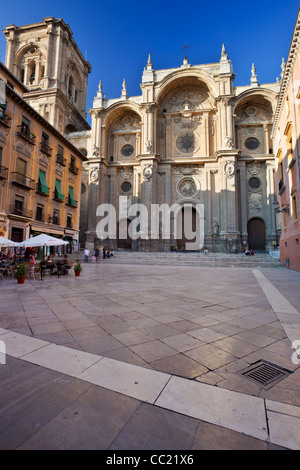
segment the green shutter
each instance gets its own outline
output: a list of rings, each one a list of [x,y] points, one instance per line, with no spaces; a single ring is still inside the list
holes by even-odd
[[[69,194],[70,202],[72,205],[76,205],[76,201],[74,197],[73,191],[73,187],[69,186]]]
[[[57,192],[57,198],[61,200],[65,199],[64,198],[64,197],[61,190],[61,184],[60,180],[56,179],[55,187]]]
[[[41,185],[41,191],[46,194],[48,194],[49,190],[46,180],[46,173],[44,171],[40,170],[39,171],[39,181]]]

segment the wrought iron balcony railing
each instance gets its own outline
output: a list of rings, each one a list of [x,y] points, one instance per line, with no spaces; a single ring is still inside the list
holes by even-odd
[[[11,214],[27,218],[31,219],[33,216],[33,211],[31,210],[26,209],[16,205],[12,204],[10,207],[10,214]]]
[[[33,145],[35,145],[36,140],[36,136],[30,132],[29,128],[28,127],[23,125],[20,125],[16,127],[18,128],[17,134],[26,140]]]
[[[31,190],[33,190],[35,187],[35,183],[33,179],[21,173],[17,172],[13,172],[11,175],[11,183],[14,184],[21,186],[24,188]]]

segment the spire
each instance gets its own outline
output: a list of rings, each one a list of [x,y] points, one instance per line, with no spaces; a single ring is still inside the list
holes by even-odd
[[[125,78],[124,78],[122,86],[122,91],[121,98],[123,99],[127,99],[127,94],[126,83]]]
[[[147,65],[147,70],[148,70],[152,71],[153,69],[151,57],[151,54],[149,53]]]
[[[94,100],[94,107],[97,107],[102,108],[103,106],[103,100],[104,96],[102,90],[102,81],[100,80],[98,87],[97,95]]]
[[[251,77],[250,82],[251,86],[258,86],[259,82],[258,84],[257,74],[256,76],[256,71],[254,63],[252,65],[251,73]]]
[[[222,47],[220,62],[220,74],[232,74],[232,66],[231,61],[226,52],[225,45],[223,42]]]

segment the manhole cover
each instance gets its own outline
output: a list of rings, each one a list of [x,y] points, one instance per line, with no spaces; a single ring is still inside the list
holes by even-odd
[[[291,373],[291,372],[280,367],[274,364],[270,363],[266,361],[259,361],[241,372],[243,376],[245,376],[256,383],[264,387],[269,387],[274,385],[281,380]]]

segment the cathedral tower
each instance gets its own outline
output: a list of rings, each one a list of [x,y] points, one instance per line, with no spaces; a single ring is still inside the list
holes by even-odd
[[[61,19],[47,17],[42,22],[18,27],[11,25],[6,27],[4,31],[7,42],[5,66],[22,81],[29,91],[24,94],[24,99],[57,129],[64,134],[71,132],[88,130],[89,126],[86,121],[86,103],[88,75],[91,71],[90,63],[85,60],[73,38],[73,34],[69,26]]]

